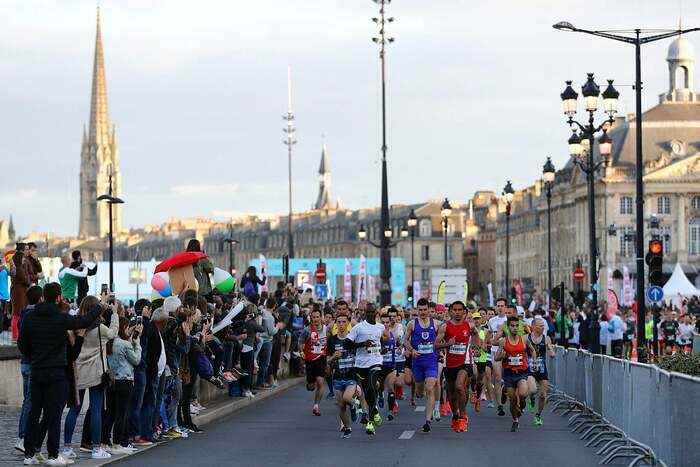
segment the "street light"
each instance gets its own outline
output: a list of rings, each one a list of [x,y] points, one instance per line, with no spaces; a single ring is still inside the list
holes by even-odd
[[[547,204],[547,228],[548,232],[547,237],[548,249],[547,247],[548,255],[548,293],[551,301],[552,285],[552,274],[551,233],[551,207],[552,187],[554,183],[556,172],[550,157],[548,157],[543,167],[543,174],[545,185]]]
[[[598,257],[596,235],[595,194],[595,174],[601,166],[608,167],[612,150],[612,140],[607,134],[607,129],[614,121],[619,94],[612,85],[613,81],[608,79],[608,86],[603,95],[605,112],[609,117],[597,127],[594,122],[594,115],[597,110],[600,96],[600,89],[595,82],[593,73],[588,73],[586,81],[582,87],[582,92],[585,110],[588,114],[588,121],[582,124],[575,120],[577,94],[572,92],[571,81],[566,81],[566,87],[561,97],[568,125],[572,127],[573,133],[568,142],[570,154],[574,162],[587,175],[588,195],[589,230],[589,259],[590,281],[591,307],[593,315],[590,331],[591,352],[600,353],[599,342],[598,302],[596,284],[598,279],[596,262]],[[598,146],[600,157],[597,162],[594,157],[595,134],[602,131]],[[580,131],[577,135],[576,127]]]
[[[383,248],[387,248],[388,250],[398,245],[398,243],[409,236],[409,232],[404,225],[400,231],[399,238],[396,240],[392,241],[393,231],[390,225],[382,230],[379,243],[377,243],[368,238],[367,230],[365,228],[363,224],[360,224],[357,234],[358,239],[362,242],[366,241],[367,242],[382,252]],[[391,297],[391,289],[389,289],[389,295],[388,300],[390,305]]]
[[[391,37],[386,37],[386,25],[393,22],[394,18],[385,16],[387,7],[392,0],[373,0],[379,7],[379,16],[371,19],[379,28],[378,37],[373,37],[372,41],[380,47],[379,55],[381,66],[381,93],[382,115],[382,159],[381,204],[381,225],[384,230],[388,229],[391,223],[389,211],[387,169],[386,155],[387,151],[386,124],[386,81],[385,76],[386,46],[395,40]],[[385,234],[381,237],[380,250],[380,305],[385,306],[391,304],[391,268],[390,237]]]
[[[287,125],[283,130],[286,134],[286,138],[283,142],[287,146],[288,158],[288,233],[288,258],[294,258],[293,228],[292,183],[292,147],[297,143],[296,134],[296,130],[294,126],[295,117],[292,108],[291,67],[288,67],[288,108],[287,112],[282,118],[287,121]]]
[[[234,254],[233,247],[239,243],[239,241],[233,238],[233,226],[231,223],[229,226],[229,237],[224,238],[223,242],[228,244],[229,254],[229,271],[234,278],[234,284],[235,282],[235,277]]]
[[[643,176],[644,169],[643,160],[642,134],[643,128],[642,101],[641,54],[641,46],[648,43],[699,30],[700,28],[679,29],[663,31],[635,29],[631,30],[605,31],[587,30],[574,27],[571,23],[562,21],[552,26],[556,29],[568,32],[579,32],[634,45],[635,49],[635,83],[634,87],[636,96],[635,112],[636,148],[635,172],[636,180],[636,231],[643,232],[644,226],[644,212],[643,205],[644,199]],[[641,254],[636,254],[637,281],[636,286],[637,322],[637,340],[639,352],[639,362],[646,362],[647,357],[646,352],[645,323],[646,308],[644,295],[645,291],[644,274],[639,272],[644,270],[644,259]],[[643,235],[639,235],[636,239],[636,252],[644,251]],[[643,38],[641,34],[652,34]]]
[[[446,270],[448,267],[448,248],[447,239],[449,218],[452,212],[452,209],[450,204],[448,198],[445,198],[441,208],[441,214],[443,226],[444,246],[444,266]]]
[[[110,291],[115,292],[114,283],[113,239],[113,210],[112,206],[115,204],[124,204],[123,200],[113,195],[112,173],[110,169],[109,174],[109,189],[108,194],[104,194],[97,197],[96,201],[105,201],[108,203],[109,217],[109,277]]]
[[[506,250],[505,273],[505,296],[510,299],[509,274],[509,259],[510,249],[509,226],[512,204],[514,197],[514,190],[510,181],[507,181],[503,191],[503,196],[506,203],[506,209],[505,213],[506,217]]]
[[[414,209],[411,209],[407,221],[407,225],[409,229],[410,236],[411,242],[411,285],[410,289],[411,295],[409,298],[412,305],[414,305],[413,296],[413,287],[415,282],[414,273],[414,244],[415,232],[418,222]]]

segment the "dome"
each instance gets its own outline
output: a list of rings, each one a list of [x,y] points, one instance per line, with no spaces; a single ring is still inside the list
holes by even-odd
[[[676,39],[669,45],[667,57],[667,61],[683,61],[685,60],[694,61],[694,49],[692,44],[689,40],[682,36],[681,36]]]

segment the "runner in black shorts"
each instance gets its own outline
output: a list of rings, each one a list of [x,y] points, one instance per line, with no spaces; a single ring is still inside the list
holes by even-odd
[[[543,424],[541,414],[545,406],[547,393],[548,381],[547,355],[553,358],[555,355],[550,338],[544,334],[544,321],[540,318],[536,318],[532,323],[532,333],[528,335],[528,340],[535,350],[535,361],[529,360],[529,366],[531,373],[528,379],[528,387],[530,396],[529,407],[529,411],[535,414],[535,425],[540,426]],[[537,384],[539,384],[539,396],[536,408],[534,398],[538,391]]]

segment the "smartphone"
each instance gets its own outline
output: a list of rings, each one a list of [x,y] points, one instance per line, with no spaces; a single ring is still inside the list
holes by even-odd
[[[108,304],[114,304],[116,300],[115,299],[115,295],[112,293],[110,293],[108,299]]]
[[[136,319],[136,325],[142,325],[142,316],[137,316]]]
[[[102,284],[101,285],[101,295],[104,294],[108,294],[109,289],[108,288],[108,284],[104,283]]]

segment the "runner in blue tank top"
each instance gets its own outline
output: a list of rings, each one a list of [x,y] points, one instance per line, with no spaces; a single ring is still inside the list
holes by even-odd
[[[426,421],[423,427],[423,432],[430,432],[435,401],[434,388],[437,380],[438,372],[438,354],[435,345],[437,330],[442,323],[429,317],[428,301],[422,297],[417,303],[418,318],[408,323],[408,332],[410,337],[405,344],[412,355],[412,360],[413,373],[419,399],[427,394],[425,411]]]

